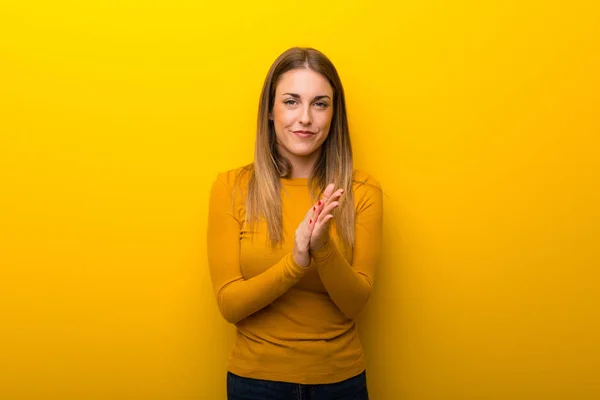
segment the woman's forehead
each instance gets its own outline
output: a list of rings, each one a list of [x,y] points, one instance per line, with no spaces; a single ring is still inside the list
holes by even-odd
[[[333,95],[333,90],[328,80],[321,74],[306,68],[302,69],[295,69],[288,71],[281,76],[277,84],[276,91],[276,95],[282,95],[286,93],[290,93],[297,94],[303,97],[307,96],[310,97],[321,95]]]

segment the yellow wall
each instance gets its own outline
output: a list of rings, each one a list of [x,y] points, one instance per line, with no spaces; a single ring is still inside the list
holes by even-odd
[[[0,4],[0,399],[223,399],[225,369],[234,330],[218,315],[205,260],[205,233],[208,190],[216,173],[251,161],[258,94],[268,67],[278,54],[294,44],[318,47],[335,62],[346,88],[357,166],[377,176],[386,191],[385,260],[380,267],[374,296],[359,321],[368,355],[369,386],[374,400],[477,399],[600,399],[600,333],[598,288],[600,260],[600,77],[600,7],[594,1],[414,1],[410,2],[286,1],[269,2],[137,1],[52,2],[12,0]]]

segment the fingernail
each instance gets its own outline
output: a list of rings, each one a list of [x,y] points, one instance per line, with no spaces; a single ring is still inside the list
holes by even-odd
[[[319,200],[318,205],[321,205],[321,201],[320,202]]]
[[[309,222],[309,224],[312,224],[312,218]]]
[[[313,207],[313,211],[317,210],[316,209],[316,207]]]

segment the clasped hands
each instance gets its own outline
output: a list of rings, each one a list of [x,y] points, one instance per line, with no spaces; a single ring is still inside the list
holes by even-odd
[[[295,233],[295,241],[293,253],[294,261],[299,265],[307,268],[311,260],[311,256],[310,252],[317,250],[324,246],[329,241],[329,227],[333,218],[333,212],[339,205],[339,201],[344,192],[342,189],[335,190],[335,185],[332,183],[325,188],[322,199],[309,210],[303,220],[299,225]]]

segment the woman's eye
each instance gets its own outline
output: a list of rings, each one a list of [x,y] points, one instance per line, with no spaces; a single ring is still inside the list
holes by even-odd
[[[284,104],[288,105],[292,105],[296,103],[296,101],[291,99],[287,99],[289,100],[285,100],[284,103]]]
[[[329,105],[327,103],[323,102],[318,102],[314,104],[316,105],[320,108],[325,108]]]

